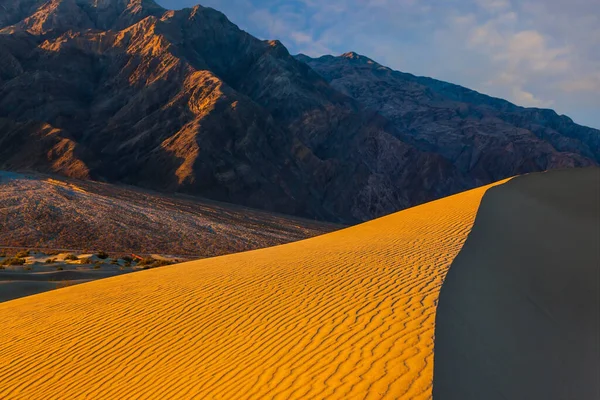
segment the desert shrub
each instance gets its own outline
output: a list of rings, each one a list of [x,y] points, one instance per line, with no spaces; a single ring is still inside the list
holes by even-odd
[[[101,259],[106,259],[110,256],[109,255],[107,252],[101,251],[97,253],[96,256]]]
[[[24,258],[29,256],[30,255],[30,251],[28,250],[21,250],[23,251],[19,251],[15,256],[17,258]]]
[[[71,261],[75,261],[78,260],[78,257],[72,254],[68,254],[65,258],[65,260]]]
[[[20,266],[25,264],[26,262],[26,260],[22,258],[14,257],[12,258],[7,258],[3,260],[0,264],[0,265],[7,266]]]
[[[151,258],[145,258],[139,261],[137,265],[140,266],[145,266],[153,264],[156,260],[155,259],[150,257]]]

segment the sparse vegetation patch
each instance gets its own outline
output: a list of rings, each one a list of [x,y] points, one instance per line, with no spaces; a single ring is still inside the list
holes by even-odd
[[[25,264],[26,260],[22,258],[17,257],[13,257],[11,258],[7,258],[3,260],[0,264],[0,265],[5,266],[21,266]]]
[[[145,258],[139,261],[137,265],[140,266],[145,266],[153,264],[155,261],[155,259],[150,257],[151,258]]]

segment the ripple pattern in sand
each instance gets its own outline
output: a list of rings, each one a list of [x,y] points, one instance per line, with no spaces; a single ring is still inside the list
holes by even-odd
[[[89,283],[0,304],[3,337],[0,342],[0,399],[56,399],[75,398],[104,399],[192,399],[378,399],[387,398],[426,399],[431,398],[435,309],[441,284],[452,261],[461,248],[471,228],[486,186],[331,234],[283,246],[183,264]]]

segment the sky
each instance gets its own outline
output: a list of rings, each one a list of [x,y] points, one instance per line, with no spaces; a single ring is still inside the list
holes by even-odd
[[[452,82],[492,96],[503,98],[522,106],[551,108],[572,118],[580,124],[600,128],[600,0],[286,0],[156,0],[165,8],[176,9],[200,4],[220,10],[242,29],[261,39],[279,39],[292,54],[303,53],[313,57],[328,54],[338,55],[350,51],[355,51],[393,69]]]

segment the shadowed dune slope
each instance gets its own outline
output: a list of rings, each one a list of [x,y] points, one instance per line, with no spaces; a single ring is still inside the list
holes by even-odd
[[[53,290],[62,286],[66,286],[66,284],[58,281],[42,281],[26,280],[14,281],[0,280],[0,302],[6,301],[47,291]]]
[[[83,284],[0,304],[4,340],[0,341],[0,399],[111,398],[285,399],[371,399],[388,398],[429,399],[432,392],[434,319],[439,290],[447,270],[470,232],[480,201],[488,186],[433,202],[351,228],[288,245],[198,261]]]
[[[434,399],[447,400],[490,399],[600,399],[600,169],[584,169],[552,172],[519,177],[500,187],[490,190],[485,196],[472,232],[463,249],[454,261],[441,291],[436,321]]]
[[[90,281],[124,274],[124,272],[118,270],[100,271],[68,270],[70,271],[28,272],[16,272],[0,270],[0,302],[3,302],[60,288]]]

